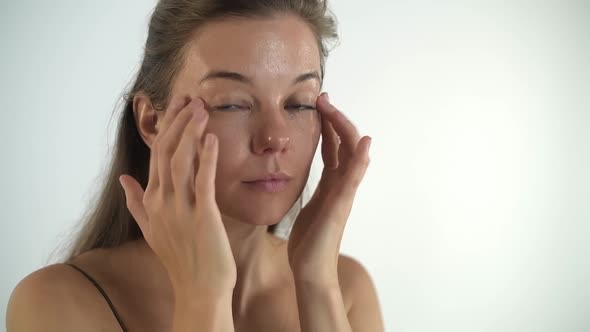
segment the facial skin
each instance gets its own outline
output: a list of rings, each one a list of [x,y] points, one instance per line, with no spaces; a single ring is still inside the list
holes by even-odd
[[[315,108],[316,100],[320,90],[320,61],[319,52],[314,35],[305,22],[293,15],[278,15],[272,18],[250,19],[227,19],[206,24],[198,33],[190,44],[184,65],[172,88],[172,99],[187,96],[204,99],[210,117],[205,132],[215,133],[219,140],[219,155],[216,182],[216,197],[220,210],[225,218],[256,225],[269,225],[277,223],[297,200],[308,178],[310,165],[317,147],[321,129],[319,116]],[[281,171],[293,176],[286,191],[278,193],[266,193],[253,190],[242,181],[255,179],[268,173]],[[245,83],[237,79],[212,77],[204,80],[209,74],[220,71],[233,72],[244,76]],[[296,78],[309,73],[303,81],[295,83]],[[152,141],[155,133],[147,133],[146,141]]]

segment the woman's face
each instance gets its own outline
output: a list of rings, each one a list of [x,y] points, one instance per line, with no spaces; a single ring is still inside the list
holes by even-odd
[[[294,15],[280,15],[266,19],[230,19],[208,23],[201,29],[190,44],[184,65],[172,89],[172,99],[184,96],[201,97],[209,111],[209,119],[205,132],[215,133],[219,140],[219,154],[216,179],[216,199],[222,214],[227,217],[251,224],[266,225],[278,223],[296,201],[307,182],[310,167],[320,136],[320,118],[315,108],[320,89],[320,55],[313,32],[304,22]],[[285,190],[278,192],[267,192],[256,190],[243,182],[258,178],[272,172],[284,172],[292,177]]]

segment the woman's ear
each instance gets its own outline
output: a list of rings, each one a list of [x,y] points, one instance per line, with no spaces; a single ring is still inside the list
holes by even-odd
[[[143,92],[138,92],[133,99],[133,110],[136,126],[140,135],[147,146],[151,148],[153,142],[158,131],[159,113],[155,110],[149,97]]]

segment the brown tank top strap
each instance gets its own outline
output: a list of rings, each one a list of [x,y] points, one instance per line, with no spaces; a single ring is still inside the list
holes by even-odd
[[[66,265],[72,266],[74,268],[84,275],[98,290],[106,301],[118,322],[124,332],[128,332],[127,329],[118,313],[117,312],[112,302],[103,289],[96,281],[96,280],[83,270],[75,265],[70,263],[66,263]]]

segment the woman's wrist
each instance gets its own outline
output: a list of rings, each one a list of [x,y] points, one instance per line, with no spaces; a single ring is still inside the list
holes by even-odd
[[[339,289],[339,282],[338,275],[336,271],[321,271],[316,269],[315,271],[307,272],[300,270],[294,269],[296,270],[292,270],[295,284],[297,286],[309,288],[322,288]]]
[[[192,279],[194,280],[176,281],[171,280],[171,282],[173,291],[177,300],[188,301],[190,302],[199,299],[220,300],[228,298],[232,298],[235,286],[235,282],[232,284],[229,283],[225,284],[217,284],[213,285],[210,281],[199,281]]]
[[[198,328],[199,331],[221,331],[226,332],[234,331],[232,309],[232,294],[193,294],[191,291],[183,294],[177,294],[175,300],[175,305],[173,329],[174,332],[194,331]]]
[[[314,281],[304,280],[296,281],[296,295],[301,327],[301,332],[332,331],[352,331],[344,304],[340,288],[337,281],[331,280]]]
[[[203,306],[214,306],[218,307],[228,303],[231,305],[233,294],[233,290],[227,290],[197,289],[182,288],[180,289],[175,289],[175,304],[198,309]]]

